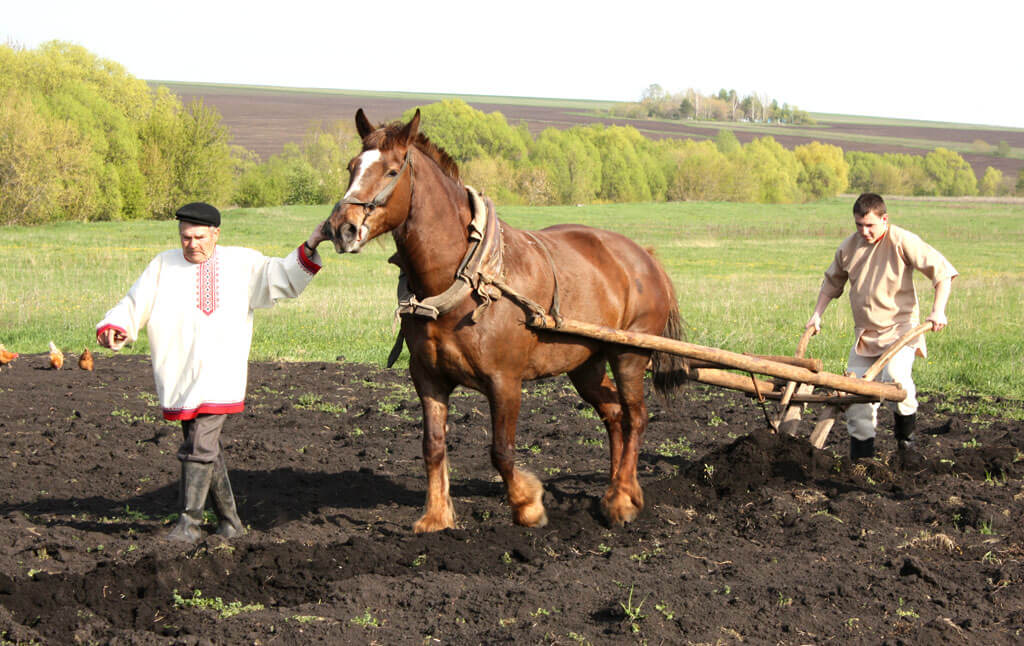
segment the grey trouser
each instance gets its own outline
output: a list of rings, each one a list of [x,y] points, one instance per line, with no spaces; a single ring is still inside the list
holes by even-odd
[[[216,461],[221,449],[219,439],[223,425],[227,416],[223,414],[200,414],[194,419],[181,421],[184,440],[179,448],[177,456],[179,460],[192,462],[209,463]]]
[[[912,378],[912,368],[916,352],[913,347],[903,347],[892,359],[875,379],[877,381],[895,381],[908,393],[906,399],[898,403],[886,402],[887,406],[900,415],[910,415],[917,411],[916,387]],[[880,403],[850,405],[846,413],[847,428],[850,436],[860,441],[875,437],[876,433],[877,411]],[[846,369],[860,378],[873,364],[878,357],[864,357],[857,354],[855,349],[851,349]]]

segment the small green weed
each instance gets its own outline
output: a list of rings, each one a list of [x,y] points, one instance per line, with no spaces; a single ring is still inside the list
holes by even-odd
[[[914,619],[919,618],[919,614],[911,608],[905,607],[905,603],[903,598],[900,598],[898,602],[898,607],[896,611],[897,615],[902,618],[912,618]]]
[[[349,622],[358,625],[364,628],[373,628],[381,626],[379,621],[371,612],[367,607],[363,615],[352,618]]]
[[[251,612],[264,609],[263,604],[243,604],[239,601],[225,603],[221,597],[207,598],[202,596],[201,590],[194,590],[191,597],[182,597],[176,589],[172,591],[172,599],[176,608],[195,608],[214,611],[222,618],[228,618],[244,612]]]
[[[155,423],[156,419],[154,416],[147,413],[142,415],[133,415],[129,410],[119,408],[111,411],[111,415],[119,418],[125,423],[130,425],[138,423]]]
[[[623,610],[633,633],[639,633],[641,629],[638,623],[647,617],[641,613],[642,606],[646,600],[646,597],[635,606],[632,601],[634,589],[631,584],[628,597],[625,603],[621,602],[619,604]]]
[[[328,403],[324,401],[321,395],[310,393],[300,395],[295,405],[295,408],[306,410],[314,410],[328,413],[339,414],[343,414],[347,412],[347,408],[341,405]]]
[[[660,443],[656,450],[657,454],[664,457],[684,457],[693,456],[695,452],[688,440],[682,437],[671,440],[665,440]]]
[[[655,605],[656,610],[658,610],[666,619],[670,621],[674,619],[674,612],[663,602],[662,602]]]

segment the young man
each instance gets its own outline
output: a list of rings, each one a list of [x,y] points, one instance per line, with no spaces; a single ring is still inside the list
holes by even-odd
[[[931,322],[933,331],[942,330],[947,324],[945,309],[949,298],[952,279],[959,273],[941,254],[915,234],[890,224],[884,200],[875,193],[863,193],[852,206],[857,231],[840,244],[823,280],[814,311],[806,326],[820,332],[821,317],[830,302],[841,295],[848,281],[850,285],[850,300],[855,330],[855,340],[849,354],[847,370],[861,377],[884,351],[919,322],[918,302],[913,280],[913,271],[917,270],[930,280],[934,288],[933,307],[926,320]],[[911,445],[917,410],[916,389],[911,375],[913,362],[917,355],[926,356],[925,340],[923,335],[896,354],[877,379],[899,383],[907,393],[906,400],[893,405],[895,418],[894,431],[899,449],[903,451]],[[847,427],[851,438],[850,459],[874,457],[878,403],[850,405],[846,413]]]
[[[208,492],[220,520],[217,533],[229,538],[245,532],[237,512],[219,439],[226,415],[243,411],[254,309],[272,307],[278,299],[298,297],[321,267],[316,248],[325,238],[319,224],[307,240],[285,258],[269,258],[252,249],[218,246],[221,217],[219,211],[209,204],[198,202],[185,205],[176,212],[182,250],[167,250],[153,259],[122,300],[110,310],[96,327],[99,344],[116,351],[138,337],[143,327],[147,329],[157,392],[165,419],[181,421],[184,437],[177,456],[182,463],[180,490],[181,516],[166,538],[189,542],[197,542]]]

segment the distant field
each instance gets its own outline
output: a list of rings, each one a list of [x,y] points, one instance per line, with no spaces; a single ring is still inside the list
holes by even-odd
[[[363,108],[374,122],[394,120],[411,107],[457,97],[485,112],[500,111],[510,123],[524,122],[534,135],[547,127],[563,128],[594,123],[631,125],[650,138],[711,138],[722,128],[731,129],[742,143],[768,134],[788,148],[817,140],[851,150],[879,153],[891,152],[922,155],[940,146],[959,152],[972,166],[979,178],[989,165],[1003,172],[1006,177],[1015,177],[1024,166],[1024,129],[1005,129],[972,125],[814,113],[816,126],[787,126],[735,123],[614,119],[600,115],[612,102],[535,98],[429,94],[191,84],[153,82],[168,87],[186,102],[199,98],[220,111],[236,142],[264,158],[281,152],[286,142],[299,142],[312,124],[352,120],[357,109]],[[1007,158],[984,153],[980,141],[993,149],[1003,140],[1012,148]]]

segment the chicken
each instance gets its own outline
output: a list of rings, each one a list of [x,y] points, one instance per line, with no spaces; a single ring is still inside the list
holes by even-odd
[[[89,371],[93,371],[94,363],[93,357],[90,351],[86,347],[79,357],[78,364],[81,369]]]
[[[50,349],[49,358],[50,363],[53,368],[58,370],[62,368],[64,361],[64,355],[51,340],[48,345]]]
[[[3,344],[0,344],[0,366],[5,366],[11,362],[20,355],[17,353],[11,352],[6,349]]]

